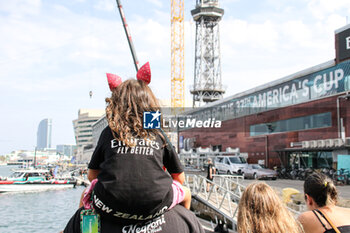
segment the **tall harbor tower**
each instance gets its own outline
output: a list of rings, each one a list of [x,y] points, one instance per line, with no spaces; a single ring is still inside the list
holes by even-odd
[[[37,144],[36,149],[41,150],[51,148],[51,143],[52,125],[52,119],[48,118],[47,119],[43,119],[39,124],[37,134]]]
[[[196,0],[196,7],[191,13],[196,24],[195,58],[194,84],[191,90],[191,94],[193,94],[193,107],[198,107],[206,103],[222,99],[223,95],[225,91],[221,82],[220,42],[219,29],[219,23],[225,11],[219,7],[218,0]]]

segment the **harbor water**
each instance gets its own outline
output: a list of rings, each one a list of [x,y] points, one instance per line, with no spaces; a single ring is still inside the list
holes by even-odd
[[[65,189],[63,190],[38,192],[18,193],[0,193],[0,233],[26,233],[30,232],[41,233],[53,233],[62,231],[71,217],[78,208],[80,197],[84,187],[78,186],[75,188]],[[0,166],[0,176],[9,176],[11,173],[11,169],[18,167],[16,166]]]

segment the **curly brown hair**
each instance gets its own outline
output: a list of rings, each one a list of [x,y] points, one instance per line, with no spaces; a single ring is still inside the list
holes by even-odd
[[[133,139],[134,137],[147,138],[153,138],[158,134],[163,140],[163,138],[159,130],[151,129],[144,129],[142,124],[143,120],[143,113],[147,111],[156,111],[161,109],[158,101],[151,90],[144,81],[132,79],[130,79],[123,82],[113,90],[110,98],[106,98],[105,100],[107,104],[106,109],[106,116],[109,126],[112,130],[115,139],[123,142],[128,146],[135,146]]]

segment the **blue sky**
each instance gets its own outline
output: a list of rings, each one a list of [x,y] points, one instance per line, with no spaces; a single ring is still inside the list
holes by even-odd
[[[116,4],[114,0],[0,0],[0,110],[0,155],[21,149],[35,149],[38,123],[45,118],[52,118],[53,124],[52,144],[75,144],[72,121],[77,118],[79,108],[105,108],[104,98],[110,95],[105,75],[106,72],[116,73],[125,79],[136,75]],[[226,12],[220,24],[222,59],[222,83],[227,85],[226,96],[241,92],[257,86],[283,77],[312,66],[331,60],[335,57],[334,44],[334,30],[346,25],[347,15],[350,19],[350,6],[347,0],[293,0],[219,0],[221,6]],[[152,81],[151,86],[158,98],[170,100],[170,0],[122,0],[125,12],[140,63],[150,61],[152,72]],[[190,14],[195,4],[195,0],[185,0],[185,71],[186,99],[190,99],[189,86],[193,84],[195,25]],[[94,93],[93,98],[89,98],[90,89]]]

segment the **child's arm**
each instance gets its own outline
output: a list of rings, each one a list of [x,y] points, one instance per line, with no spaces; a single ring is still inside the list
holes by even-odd
[[[182,173],[172,173],[171,175],[173,179],[174,180],[178,181],[181,185],[183,184],[185,179],[185,175],[184,172],[180,172]]]
[[[88,173],[87,177],[88,175],[88,179],[91,183],[92,180],[96,179],[100,171],[99,169],[88,169]]]
[[[183,201],[180,204],[184,206],[185,208],[190,209],[191,205],[191,193],[190,189],[184,186],[182,186],[183,192],[184,190],[184,197]],[[184,172],[180,172],[182,173],[172,173],[171,175],[173,179],[174,180],[178,181],[181,185],[183,185],[185,179],[185,175]]]
[[[100,171],[99,169],[88,169],[88,173],[87,176],[89,181],[91,182],[95,179],[96,179]],[[84,190],[81,196],[79,204],[79,208],[83,207],[84,206],[83,201],[84,196],[89,192],[89,189],[91,185],[85,189]]]

